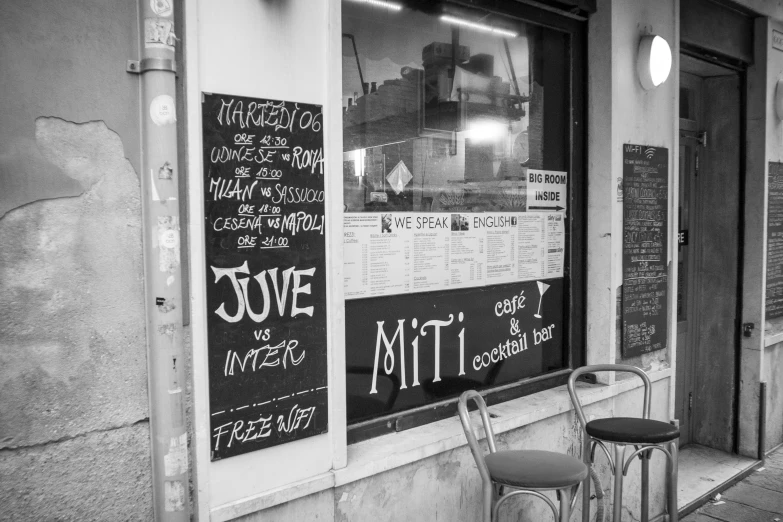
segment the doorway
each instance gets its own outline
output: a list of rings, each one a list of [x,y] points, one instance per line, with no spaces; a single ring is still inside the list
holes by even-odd
[[[739,331],[742,259],[743,95],[743,72],[682,54],[680,77],[679,213],[678,218],[677,353],[675,403],[676,416],[680,422],[680,444],[683,450],[681,473],[691,474],[688,469],[691,463],[698,468],[687,481],[709,491],[734,475],[742,459],[734,455],[737,450]],[[722,470],[716,463],[729,464]],[[679,503],[688,502],[687,494]]]

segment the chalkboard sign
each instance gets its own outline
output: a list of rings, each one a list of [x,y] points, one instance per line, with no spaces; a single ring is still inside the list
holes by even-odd
[[[766,318],[769,319],[783,316],[783,163],[770,162],[768,176],[768,205],[767,228],[767,258],[766,281],[766,300],[765,304]]]
[[[667,336],[667,296],[668,274],[667,270],[668,186],[668,149],[664,148],[625,144],[623,148],[623,230],[622,349],[624,358],[665,348]]]
[[[346,301],[346,316],[352,319],[346,322],[347,372],[346,381],[349,422],[355,422],[457,396],[467,389],[481,389],[543,374],[567,366],[564,345],[567,336],[564,323],[564,280],[560,278],[485,287],[418,294],[405,294]]]
[[[321,106],[298,103],[207,93],[202,94],[205,215],[208,354],[212,461],[327,432],[328,423],[327,400],[326,304],[324,193],[323,119]]]

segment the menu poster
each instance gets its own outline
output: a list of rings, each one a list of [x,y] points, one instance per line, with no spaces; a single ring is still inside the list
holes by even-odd
[[[202,98],[207,315],[211,459],[217,460],[327,432],[326,276],[325,266],[323,116],[321,106],[298,103],[205,93]]]
[[[623,234],[622,347],[623,357],[630,357],[665,348],[667,336],[667,290],[668,274],[667,269],[668,185],[668,149],[638,145],[624,144],[623,149]]]
[[[347,299],[482,286],[520,281],[563,277],[565,234],[565,215],[561,212],[539,213],[437,213],[391,212],[387,213],[348,213],[344,215],[344,290]]]
[[[765,314],[767,319],[783,316],[783,163],[770,162],[768,176],[768,205],[767,228],[767,254]]]

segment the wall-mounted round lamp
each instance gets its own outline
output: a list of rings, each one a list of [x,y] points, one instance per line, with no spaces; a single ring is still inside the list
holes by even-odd
[[[783,120],[783,78],[779,78],[777,82],[774,97],[774,107],[776,116],[779,120]]]
[[[665,82],[670,72],[672,64],[672,56],[670,47],[665,39],[657,35],[646,35],[641,38],[639,46],[637,60],[637,70],[640,81],[645,90],[650,90]]]

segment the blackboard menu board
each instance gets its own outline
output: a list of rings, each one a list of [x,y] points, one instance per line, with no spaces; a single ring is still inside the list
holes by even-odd
[[[765,304],[766,318],[769,319],[783,316],[783,163],[770,162],[768,176],[768,205],[767,228],[767,258],[766,281],[766,300]]]
[[[206,274],[211,458],[217,460],[327,432],[326,274],[325,267],[323,118],[320,106],[298,103],[206,93],[202,97],[206,256]]]
[[[355,422],[457,396],[467,389],[481,389],[543,374],[567,366],[564,345],[567,336],[564,321],[564,279],[558,278],[485,287],[418,294],[405,294],[346,301],[346,316],[352,319],[346,323],[347,374],[346,383],[349,422]]]
[[[623,149],[623,232],[622,343],[623,357],[630,357],[665,348],[667,336],[667,296],[668,274],[667,270],[668,184],[668,149],[638,145],[624,144]]]

